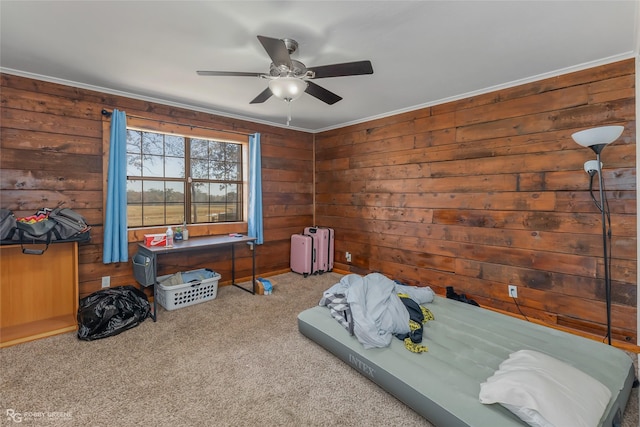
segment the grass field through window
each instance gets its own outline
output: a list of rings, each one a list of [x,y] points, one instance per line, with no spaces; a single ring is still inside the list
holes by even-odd
[[[158,226],[163,225],[180,225],[185,222],[184,213],[184,206],[181,204],[163,204],[161,205],[145,205],[144,208],[140,205],[128,205],[127,209],[128,223],[128,227]],[[213,204],[207,205],[197,204],[191,208],[196,217],[186,223],[204,223],[234,221],[238,221],[237,210],[234,205],[229,206]]]

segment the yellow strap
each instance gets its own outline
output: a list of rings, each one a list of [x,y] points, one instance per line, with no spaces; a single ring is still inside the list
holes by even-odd
[[[426,352],[428,351],[428,347],[421,344],[417,344],[412,342],[410,338],[405,338],[404,341],[405,347],[410,351],[414,353],[419,353]]]
[[[423,324],[430,320],[435,320],[435,318],[431,311],[423,306],[420,306],[424,317]]]
[[[423,315],[423,319],[422,324],[418,322],[411,320],[409,322],[410,331],[414,331],[422,328],[422,325],[427,323],[427,321],[434,320],[435,318],[432,312],[428,309],[421,305],[420,306]],[[414,353],[420,353],[428,351],[428,347],[424,345],[420,344],[413,343],[410,337],[406,337],[404,341],[405,348]],[[397,295],[401,298],[410,298],[410,295],[400,293]]]

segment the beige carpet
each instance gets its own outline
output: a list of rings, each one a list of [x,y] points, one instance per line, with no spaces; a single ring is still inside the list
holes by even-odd
[[[301,311],[316,304],[324,290],[339,280],[340,275],[333,273],[305,278],[288,272],[271,278],[277,288],[272,296],[253,296],[235,287],[221,287],[215,300],[169,312],[160,308],[157,324],[149,319],[139,326],[114,337],[91,342],[79,341],[74,334],[65,334],[0,350],[1,373],[0,394],[0,425],[42,425],[81,426],[250,426],[254,425],[275,426],[430,426],[423,418],[298,332],[296,316]],[[638,426],[638,390],[634,389],[622,426],[634,427]]]

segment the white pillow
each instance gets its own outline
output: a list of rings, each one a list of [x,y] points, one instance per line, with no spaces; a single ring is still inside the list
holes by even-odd
[[[500,403],[531,426],[557,427],[572,426],[576,427],[581,426],[588,427],[597,426],[611,398],[611,391],[599,381],[570,365],[545,354],[531,350],[521,350],[510,354],[508,359],[501,363],[498,370],[481,385],[479,397],[482,404]]]

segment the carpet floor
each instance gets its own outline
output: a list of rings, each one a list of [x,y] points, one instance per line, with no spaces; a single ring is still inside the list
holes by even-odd
[[[157,323],[149,319],[138,326],[113,337],[89,342],[78,340],[74,332],[0,349],[0,424],[63,426],[302,426],[431,426],[426,420],[351,368],[299,333],[297,327],[297,313],[317,304],[324,290],[340,280],[340,274],[331,273],[303,278],[293,272],[271,277],[275,290],[271,296],[253,296],[233,286],[221,287],[215,300],[171,311],[160,308]],[[634,389],[625,413],[623,427],[636,427],[638,423],[638,389]]]

